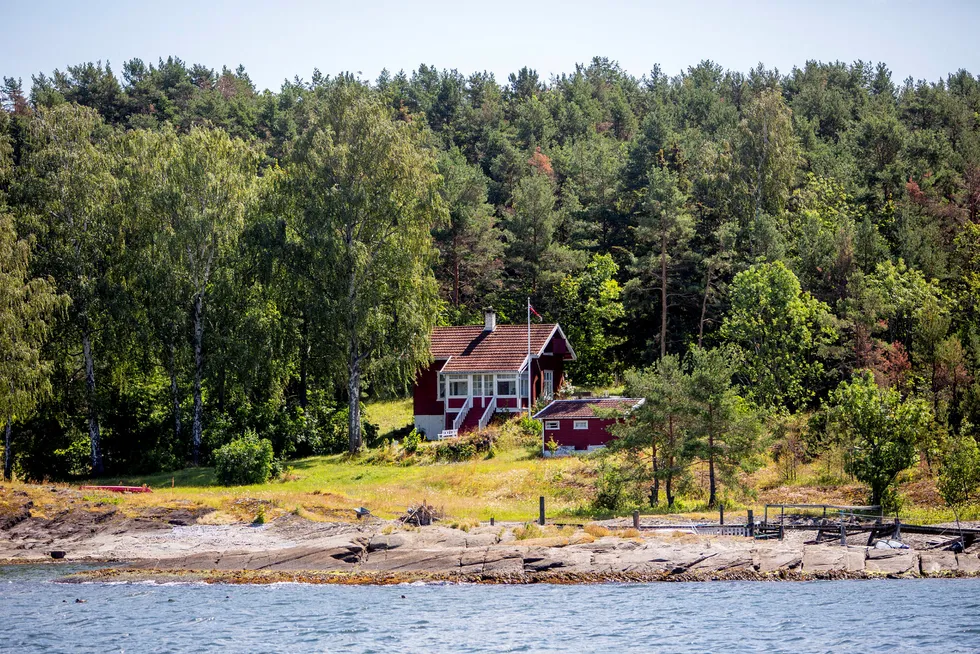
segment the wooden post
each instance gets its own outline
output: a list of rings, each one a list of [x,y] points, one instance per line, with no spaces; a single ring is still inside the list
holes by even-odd
[[[846,538],[846,530],[844,522],[844,515],[842,510],[840,516],[840,543],[843,547],[847,545]]]
[[[719,511],[720,519],[719,517],[720,522],[719,522],[722,527],[724,524],[724,506],[723,504],[719,504]]]
[[[749,509],[747,512],[747,524],[749,537],[754,538],[754,519],[753,510]]]
[[[490,526],[494,526],[495,522],[495,520],[493,516],[491,516],[490,521]]]
[[[545,500],[544,496],[539,496],[539,525],[544,526],[545,524]]]
[[[901,540],[901,525],[900,521],[898,517],[896,517],[894,523],[894,531],[893,536],[894,540]]]
[[[639,530],[640,524],[639,515],[639,511],[634,509],[633,514],[633,528]]]

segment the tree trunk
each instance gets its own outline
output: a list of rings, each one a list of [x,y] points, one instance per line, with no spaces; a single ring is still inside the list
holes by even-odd
[[[702,348],[703,344],[703,336],[706,317],[706,309],[710,287],[712,270],[710,265],[708,266],[707,273],[703,297],[698,329],[698,348]]]
[[[12,417],[8,417],[6,424],[5,435],[4,463],[3,470],[3,477],[4,481],[11,481],[12,477],[12,466],[13,460],[11,447],[12,443],[11,437],[12,427]]]
[[[662,360],[666,353],[667,306],[667,261],[666,257],[667,239],[667,233],[663,230],[661,241],[661,323],[660,346],[660,356]]]
[[[202,343],[203,339],[203,293],[199,292],[195,297],[193,313],[194,327],[194,352],[195,364],[193,416],[192,425],[192,459],[194,466],[199,465],[203,426],[202,419],[203,410],[202,399],[203,353]]]
[[[177,370],[175,356],[175,346],[171,343],[169,346],[170,376],[172,399],[174,418],[174,442],[179,444],[182,427],[181,424],[181,415],[179,390],[177,378]]]
[[[453,277],[453,305],[458,308],[459,304],[460,274],[460,260],[458,254],[455,255]]]
[[[361,371],[356,338],[352,338],[349,366],[348,395],[349,421],[349,454],[356,454],[362,446],[360,411],[360,397]]]
[[[709,457],[708,461],[709,465],[709,507],[714,507],[716,503],[716,489],[715,460],[714,435],[709,432],[708,443]]]
[[[97,476],[102,475],[104,471],[100,439],[100,428],[98,418],[98,413],[94,364],[91,342],[91,336],[87,328],[83,333],[82,340],[86,382],[86,390],[88,406],[88,421],[91,451],[91,457],[92,475]]]
[[[657,447],[655,439],[652,444],[652,462],[653,484],[650,501],[652,507],[656,507],[659,503],[659,495],[660,483],[657,456]]]
[[[300,392],[299,403],[301,408],[306,410],[308,402],[308,376],[309,354],[309,322],[307,313],[305,310],[302,314],[302,332],[300,356]]]

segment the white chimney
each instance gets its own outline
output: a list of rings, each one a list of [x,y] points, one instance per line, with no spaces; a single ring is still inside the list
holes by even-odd
[[[492,310],[486,310],[485,313],[485,317],[484,332],[494,332],[496,325],[496,313]]]

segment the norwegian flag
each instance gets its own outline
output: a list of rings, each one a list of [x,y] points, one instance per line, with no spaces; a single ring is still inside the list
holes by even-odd
[[[543,317],[535,310],[533,306],[528,303],[528,308],[530,313],[531,313],[538,318],[543,320]]]

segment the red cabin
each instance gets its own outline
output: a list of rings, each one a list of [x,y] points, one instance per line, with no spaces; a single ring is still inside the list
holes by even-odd
[[[624,414],[640,406],[645,400],[634,398],[608,397],[559,400],[553,401],[533,417],[543,423],[543,452],[547,457],[551,454],[546,445],[552,438],[558,445],[555,455],[563,455],[593,451],[602,447],[614,437],[608,432],[608,427],[615,422],[615,418],[597,417],[595,410],[599,408],[604,416],[611,410]]]
[[[575,354],[560,326],[555,324],[497,325],[495,312],[486,312],[484,326],[476,325],[434,328],[431,339],[431,350],[434,362],[417,376],[413,391],[415,427],[430,440],[454,436],[486,425],[496,411],[519,413],[541,399],[550,400],[564,381],[564,362],[576,359]]]

